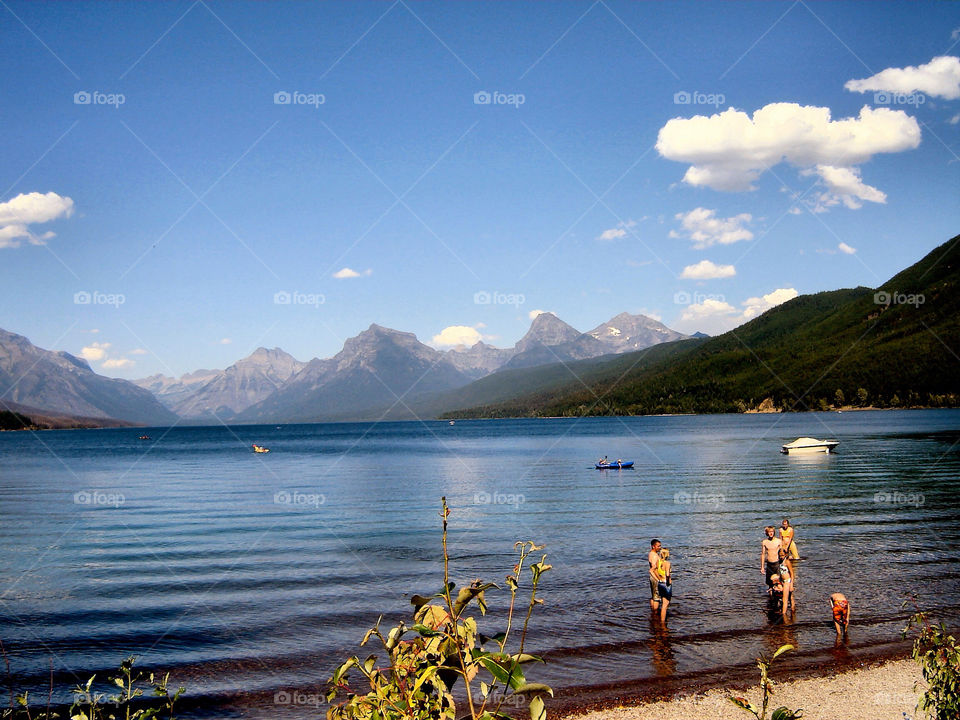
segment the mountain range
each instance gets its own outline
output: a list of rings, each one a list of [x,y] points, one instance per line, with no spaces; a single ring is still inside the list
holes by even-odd
[[[164,426],[173,422],[206,423],[226,422],[243,423],[362,419],[383,417],[417,417],[426,403],[496,372],[597,357],[686,337],[645,316],[623,313],[587,333],[582,333],[549,312],[535,316],[529,330],[513,348],[498,348],[482,342],[441,352],[422,343],[412,334],[375,325],[347,340],[335,357],[301,362],[279,348],[260,348],[224,370],[201,369],[175,378],[159,374],[131,382],[95,375],[86,362],[66,353],[41,350],[21,336],[4,332],[0,337],[0,391],[0,398],[49,414],[82,418],[102,418],[105,425],[117,421]],[[452,395],[438,407],[447,411],[447,402],[454,402]]]

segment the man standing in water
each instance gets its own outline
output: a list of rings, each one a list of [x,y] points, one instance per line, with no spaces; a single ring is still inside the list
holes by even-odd
[[[661,546],[661,542],[656,538],[651,541],[651,549],[648,555],[649,575],[651,598],[650,600],[651,610],[655,612],[659,609],[661,599],[658,586],[660,581],[659,568],[661,559],[659,553]]]
[[[762,541],[761,560],[761,573],[765,575],[766,583],[768,587],[772,587],[771,577],[779,572],[779,551],[781,547],[781,541],[775,537],[775,527],[766,525],[765,530],[766,538]]]

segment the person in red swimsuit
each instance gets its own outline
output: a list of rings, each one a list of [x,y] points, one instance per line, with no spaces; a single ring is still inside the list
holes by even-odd
[[[830,598],[833,619],[838,638],[842,636],[845,640],[846,639],[850,616],[850,604],[846,597],[841,593],[833,593]]]

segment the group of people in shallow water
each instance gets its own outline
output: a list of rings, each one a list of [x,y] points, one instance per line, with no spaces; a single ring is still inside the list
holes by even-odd
[[[787,617],[788,611],[792,614],[795,610],[795,595],[797,579],[793,561],[801,559],[795,541],[795,531],[786,517],[781,524],[778,538],[775,526],[764,527],[765,536],[761,544],[761,573],[765,578],[769,600],[769,610],[773,620],[778,616]],[[651,611],[658,614],[662,623],[666,621],[667,610],[672,598],[672,585],[670,551],[657,539],[653,539],[648,555]],[[850,617],[850,603],[842,593],[837,592],[829,596],[833,621],[838,637],[846,638]]]

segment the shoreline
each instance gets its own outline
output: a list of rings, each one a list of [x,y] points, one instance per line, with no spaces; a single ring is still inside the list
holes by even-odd
[[[804,720],[834,720],[842,716],[845,720],[902,720],[905,714],[912,718],[923,687],[913,685],[922,681],[920,668],[913,660],[898,653],[897,656],[862,661],[847,665],[791,670],[775,662],[770,675],[775,687],[770,699],[769,711],[785,705],[792,711],[802,707]],[[736,673],[737,681],[709,682],[709,687],[696,683],[672,692],[664,691],[648,698],[636,697],[610,700],[591,707],[554,711],[558,716],[572,720],[704,720],[750,717],[749,713],[734,706],[727,698],[731,695],[741,696],[759,704],[759,671],[753,666],[748,681],[746,672]]]

